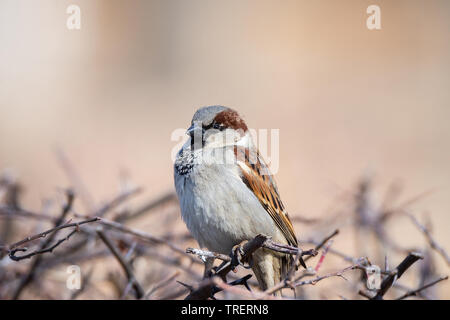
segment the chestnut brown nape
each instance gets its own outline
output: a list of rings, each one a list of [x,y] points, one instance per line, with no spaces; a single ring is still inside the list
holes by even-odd
[[[241,118],[237,112],[231,109],[227,109],[219,113],[215,116],[214,121],[223,125],[224,127],[229,128],[236,130],[241,130],[245,133],[248,129],[246,124],[244,120]]]

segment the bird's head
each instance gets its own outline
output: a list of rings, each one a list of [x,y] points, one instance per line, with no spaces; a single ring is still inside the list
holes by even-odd
[[[187,131],[187,133],[190,137],[191,141],[191,146],[193,149],[206,148],[216,148],[234,144],[247,134],[248,130],[247,126],[244,121],[236,111],[230,108],[222,106],[207,106],[197,110],[192,118],[191,125]]]

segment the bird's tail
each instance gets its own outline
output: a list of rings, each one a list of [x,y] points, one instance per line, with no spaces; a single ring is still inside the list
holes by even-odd
[[[252,255],[251,265],[259,284],[261,290],[266,290],[272,287],[277,284],[283,279],[285,278],[287,274],[292,263],[292,258],[288,255],[282,254],[278,254],[268,249],[260,248]],[[279,291],[274,294],[279,295],[282,293]]]

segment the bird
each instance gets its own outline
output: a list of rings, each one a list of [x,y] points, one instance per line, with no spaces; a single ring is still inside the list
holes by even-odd
[[[260,233],[270,237],[277,243],[298,247],[298,241],[292,223],[282,202],[274,179],[266,163],[254,143],[247,125],[238,112],[231,108],[218,105],[201,107],[194,114],[187,132],[189,138],[176,155],[174,163],[174,183],[180,206],[182,218],[190,232],[200,246],[214,252],[229,254],[234,247],[244,241],[249,241]],[[257,279],[260,288],[265,291],[285,278],[294,261],[292,256],[275,252],[265,248],[259,248],[253,253],[249,263]]]

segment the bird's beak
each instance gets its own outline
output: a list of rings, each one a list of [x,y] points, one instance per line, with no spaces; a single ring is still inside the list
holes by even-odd
[[[187,129],[186,134],[191,136],[192,137],[198,134],[200,137],[203,136],[204,132],[204,130],[201,125],[197,124],[198,123],[194,123]]]
[[[203,137],[204,131],[201,125],[202,124],[194,123],[187,129],[186,134],[191,137],[191,146],[193,149],[199,149],[203,146],[204,140],[203,142]]]
[[[191,136],[193,135],[196,128],[196,126],[197,125],[193,124],[187,129],[186,134]]]

